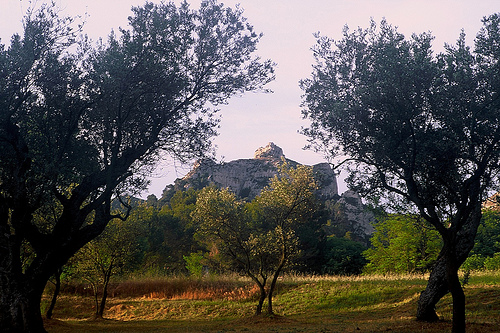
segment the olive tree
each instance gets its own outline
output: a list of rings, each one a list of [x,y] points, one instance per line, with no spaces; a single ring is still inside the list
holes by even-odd
[[[40,300],[46,281],[78,250],[101,233],[111,219],[127,217],[127,212],[113,215],[110,202],[119,194],[133,193],[145,186],[144,176],[162,156],[170,155],[183,161],[207,154],[218,122],[216,106],[227,102],[230,97],[248,91],[265,90],[263,86],[273,79],[273,63],[254,56],[257,44],[261,37],[244,18],[241,9],[226,7],[214,0],[206,0],[194,11],[185,1],[178,6],[171,2],[133,7],[128,26],[96,45],[80,35],[80,28],[72,19],[60,17],[58,9],[51,5],[42,5],[38,9],[29,11],[24,19],[24,32],[13,36],[8,47],[0,45],[0,229],[0,326],[4,332],[44,332],[40,309]],[[49,202],[60,206],[50,225],[39,226],[33,216]],[[28,266],[22,267],[20,251],[26,243],[32,248],[33,258]]]
[[[257,218],[263,227],[268,230],[269,235],[263,242],[266,247],[272,247],[275,254],[274,269],[271,279],[268,294],[268,314],[272,314],[272,296],[279,276],[283,271],[289,265],[300,255],[299,248],[301,239],[299,232],[302,226],[317,226],[314,220],[322,217],[316,214],[320,209],[315,193],[318,187],[311,167],[300,165],[295,168],[285,163],[280,168],[279,173],[271,179],[269,186],[265,187],[255,199]]]
[[[72,259],[73,270],[75,271],[74,276],[90,284],[94,295],[95,306],[94,319],[103,319],[108,294],[108,290],[112,277],[131,269],[134,263],[135,256],[138,255],[140,248],[139,239],[144,233],[142,226],[131,219],[124,221],[116,219],[109,223],[104,232],[81,248]]]
[[[390,201],[398,199],[408,204],[439,232],[444,244],[431,275],[426,290],[420,295],[417,318],[423,320],[438,320],[433,306],[449,291],[453,298],[453,331],[465,331],[465,297],[457,275],[458,269],[474,245],[474,239],[481,217],[481,202],[497,180],[500,152],[500,62],[500,16],[495,14],[483,20],[483,27],[477,35],[473,50],[465,44],[465,33],[461,34],[455,45],[446,45],[444,52],[435,55],[432,50],[432,37],[429,33],[415,34],[408,39],[383,20],[379,27],[373,21],[369,28],[350,31],[346,26],[342,39],[334,41],[326,37],[317,36],[317,43],[313,50],[316,61],[311,77],[302,81],[301,86],[304,91],[303,115],[312,122],[304,131],[316,148],[324,150],[341,165],[348,166],[350,186],[361,193],[384,197]]]
[[[210,186],[200,190],[192,216],[197,229],[196,236],[212,251],[215,258],[225,268],[250,277],[260,289],[259,301],[256,310],[257,315],[262,314],[262,307],[266,297],[265,288],[271,266],[267,264],[272,258],[271,254],[266,247],[262,247],[258,226],[252,223],[250,215],[245,207],[245,203],[237,199],[235,194],[226,189],[219,189],[214,186]]]
[[[300,254],[299,247],[300,239],[297,233],[298,229],[305,224],[313,222],[318,205],[314,194],[317,186],[310,167],[300,166],[294,168],[284,165],[278,175],[272,179],[269,186],[263,189],[261,193],[249,205],[237,200],[236,196],[228,190],[209,187],[203,189],[199,195],[193,215],[199,229],[199,233],[207,244],[214,246],[219,255],[219,259],[227,268],[250,277],[259,287],[260,295],[256,311],[257,316],[262,313],[263,304],[267,297],[267,315],[273,316],[272,299],[278,278],[285,268],[289,266]]]

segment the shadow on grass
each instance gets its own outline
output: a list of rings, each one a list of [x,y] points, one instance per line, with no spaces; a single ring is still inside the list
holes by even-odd
[[[418,322],[413,318],[376,318],[364,316],[337,316],[325,316],[306,319],[301,318],[278,316],[272,318],[263,316],[254,316],[229,320],[201,320],[191,321],[181,320],[124,321],[110,320],[67,322],[58,320],[46,320],[46,328],[49,333],[92,333],[96,332],[116,333],[120,332],[127,333],[140,333],[167,332],[171,333],[184,332],[246,332],[250,333],[265,332],[340,332],[344,333],[353,332],[391,332],[406,333],[419,332],[434,333],[449,332],[451,328],[451,321],[443,320],[433,323]],[[467,323],[467,333],[491,333],[499,331],[499,326],[494,323]]]

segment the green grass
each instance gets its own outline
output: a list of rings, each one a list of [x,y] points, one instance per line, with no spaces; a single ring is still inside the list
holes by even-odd
[[[293,276],[280,279],[274,303],[276,318],[253,317],[257,295],[251,282],[234,278],[209,279],[201,282],[187,279],[126,282],[127,288],[122,287],[120,295],[109,299],[105,316],[108,320],[90,321],[93,309],[92,297],[64,294],[59,300],[54,313],[54,320],[46,321],[48,331],[52,333],[107,332],[322,332],[442,332],[451,330],[451,297],[447,296],[438,304],[437,311],[443,320],[433,324],[417,322],[414,317],[419,293],[426,287],[426,276],[375,276],[352,278],[330,277],[302,277]],[[466,288],[468,332],[500,332],[500,273],[473,273]],[[167,297],[155,297],[150,288],[167,289],[165,284],[178,283],[177,294],[172,293]],[[133,296],[126,296],[124,289],[133,290]],[[145,292],[139,296],[142,287]],[[186,292],[190,287],[194,291]]]

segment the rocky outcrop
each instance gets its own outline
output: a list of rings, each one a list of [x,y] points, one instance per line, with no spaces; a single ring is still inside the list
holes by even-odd
[[[258,148],[255,152],[253,159],[240,159],[222,163],[217,163],[210,159],[197,161],[190,172],[184,177],[175,181],[174,185],[168,185],[165,189],[161,200],[167,202],[175,191],[182,190],[189,188],[200,189],[211,184],[221,188],[228,188],[242,199],[251,200],[259,194],[263,188],[269,184],[270,179],[278,173],[279,165],[285,161],[296,167],[299,163],[285,158],[283,150],[271,141],[267,146]],[[325,226],[328,233],[341,237],[348,235],[354,240],[367,244],[369,237],[373,231],[371,223],[374,219],[373,214],[365,209],[360,197],[356,192],[348,191],[339,196],[335,172],[328,163],[320,163],[312,166],[315,177],[319,184],[319,188],[316,194],[325,204],[330,216],[329,226]]]
[[[317,194],[321,199],[325,200],[329,199],[334,198],[338,195],[338,188],[336,176],[329,163],[321,163],[313,165],[313,172],[317,181],[320,185],[320,187]]]
[[[337,216],[338,218],[337,223],[341,223],[344,224],[344,228],[350,233],[352,239],[366,243],[368,243],[368,236],[374,232],[374,228],[372,224],[375,219],[374,213],[366,209],[359,194],[353,191],[347,190],[349,191],[344,192],[340,198],[336,203]]]
[[[254,159],[265,159],[269,158],[274,159],[280,159],[285,157],[281,148],[277,146],[272,142],[270,142],[267,146],[258,148],[255,152],[254,157]]]
[[[204,160],[196,162],[192,170],[183,179],[189,187],[198,184],[205,186],[212,183],[221,188],[228,188],[241,198],[252,199],[259,194],[264,187],[269,184],[270,179],[278,173],[278,167],[284,160],[294,166],[300,163],[286,159],[281,148],[271,142],[267,146],[258,148],[255,152],[253,159],[240,159],[223,163],[216,163],[211,160]],[[322,163],[313,166],[313,170],[320,186],[318,195],[325,198],[332,198],[338,194],[336,175],[328,163]]]
[[[500,192],[498,192],[489,197],[484,201],[482,206],[483,208],[484,209],[496,211],[500,211]]]

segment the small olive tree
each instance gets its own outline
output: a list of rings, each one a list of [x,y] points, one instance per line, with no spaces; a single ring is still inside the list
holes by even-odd
[[[87,244],[76,253],[73,259],[74,267],[76,270],[76,276],[82,279],[90,284],[94,293],[95,307],[95,319],[102,319],[103,317],[108,294],[108,288],[112,277],[123,272],[133,264],[134,256],[139,252],[140,246],[138,241],[142,231],[139,225],[132,220],[112,220],[108,225],[102,234]]]
[[[216,248],[220,260],[227,268],[248,276],[258,285],[260,292],[259,301],[256,310],[257,315],[261,314],[264,301],[268,299],[267,315],[273,315],[272,300],[278,277],[289,264],[300,254],[299,247],[299,238],[296,232],[297,228],[314,218],[317,205],[314,193],[317,187],[310,167],[300,166],[294,169],[285,164],[281,167],[281,172],[271,182],[251,203],[246,205],[227,189],[218,189],[214,187],[205,188],[199,195],[193,215],[194,220],[198,223],[198,231],[206,243]],[[266,284],[270,280],[269,288]]]

